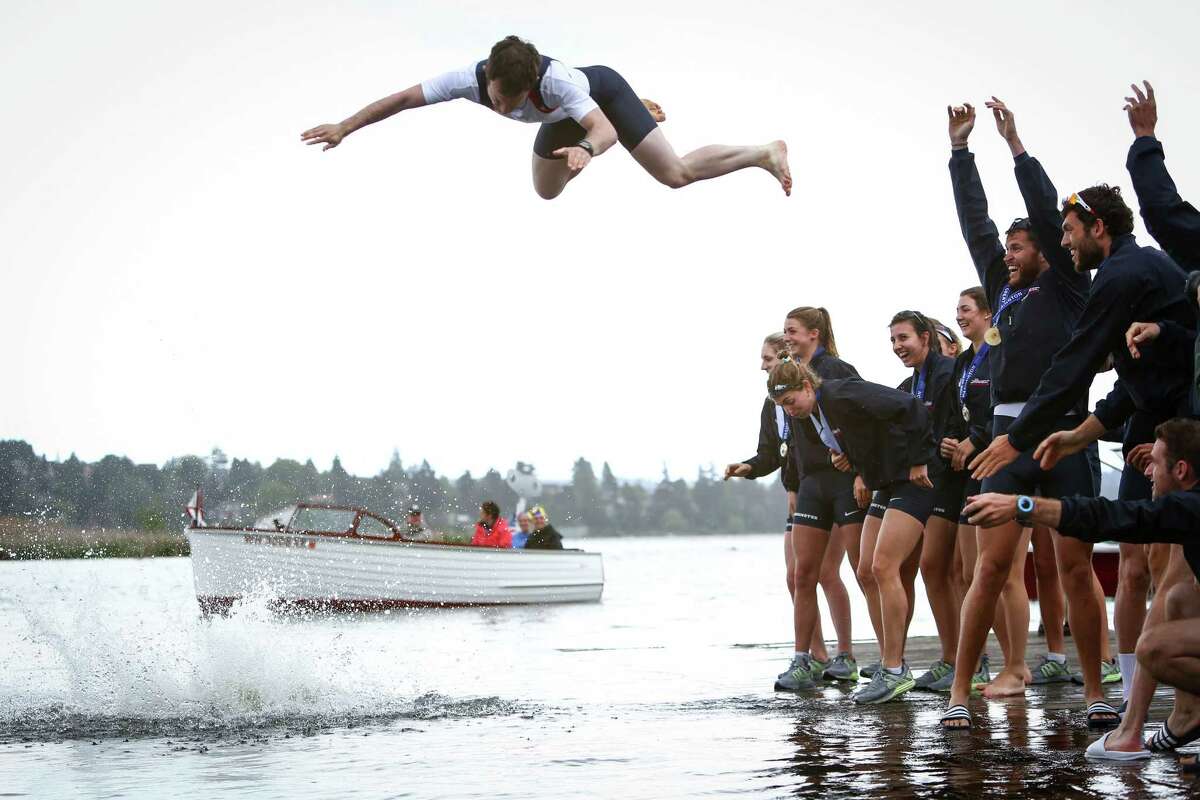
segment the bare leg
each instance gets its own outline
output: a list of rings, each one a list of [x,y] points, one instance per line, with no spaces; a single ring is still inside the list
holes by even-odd
[[[1023,695],[1028,681],[1032,679],[1025,664],[1025,653],[1027,642],[1029,622],[1029,601],[1024,582],[1025,562],[1031,531],[1027,529],[1021,535],[1013,552],[1011,565],[1001,595],[1005,624],[1003,634],[1005,641],[1005,663],[1003,669],[983,691],[985,697],[994,698]]]
[[[553,199],[561,194],[568,182],[581,173],[572,173],[567,168],[565,159],[547,159],[534,154],[532,158],[532,172],[534,188],[538,195],[544,199]]]
[[[1145,619],[1147,598],[1150,584],[1150,574],[1146,547],[1141,544],[1121,543],[1120,550],[1119,575],[1114,606],[1113,622],[1116,630],[1117,651],[1119,655],[1129,655],[1135,652]],[[1126,675],[1122,672],[1123,681],[1132,681],[1133,675]]]
[[[786,583],[790,598],[794,598],[795,558],[792,543],[792,533],[790,529],[784,534],[784,545],[786,572]]]
[[[1065,603],[1050,529],[1040,526],[1034,528],[1032,537],[1034,564],[1041,620],[1045,633],[1048,652],[1066,655],[1063,627],[1065,618]]]
[[[1093,568],[1093,592],[1099,611],[1100,631],[1099,656],[1101,661],[1106,662],[1112,660],[1109,631],[1106,597],[1103,587]]]
[[[749,167],[759,167],[771,173],[780,183],[786,194],[790,195],[792,184],[786,145],[782,140],[759,146],[738,146],[710,145],[691,152],[680,158],[659,128],[655,128],[630,152],[634,159],[659,182],[671,188],[681,188],[695,182],[715,178]]]
[[[873,516],[866,516],[862,529],[860,552],[856,574],[867,604],[870,619],[882,656],[883,638],[883,626],[879,590],[873,572],[873,558],[882,520]]]
[[[885,515],[875,548],[872,569],[880,594],[884,636],[882,662],[885,668],[898,668],[902,666],[904,647],[911,603],[900,574],[902,566],[914,552],[922,535],[923,527],[919,520],[897,509],[888,509]]]
[[[1086,705],[1103,700],[1104,696],[1100,681],[1100,668],[1102,625],[1101,618],[1106,615],[1095,594],[1097,581],[1091,562],[1092,544],[1062,536],[1055,532],[1053,537],[1062,581],[1067,599],[1067,608],[1073,637],[1084,682],[1084,696]]]
[[[988,631],[992,625],[1001,591],[1011,571],[1013,557],[1018,542],[1022,540],[1023,530],[1015,522],[979,531],[979,553],[975,574],[962,611],[958,651],[956,657],[954,682],[951,691],[950,705],[966,704],[971,688],[971,680],[986,643]]]
[[[794,618],[795,648],[797,652],[811,649],[820,616],[816,593],[816,587],[829,537],[827,532],[817,528],[793,525],[792,535],[795,569],[795,587],[793,608]],[[818,640],[819,645],[824,649],[824,642]],[[813,654],[821,661],[828,659],[819,658],[820,654]]]
[[[835,526],[829,536],[829,543],[824,555],[819,582],[827,602],[837,637],[837,653],[852,653],[851,611],[849,594],[839,572],[846,553],[845,539],[848,535],[842,526]],[[860,526],[845,526],[855,528]]]
[[[1189,583],[1180,583],[1166,593],[1166,620],[1143,638],[1138,647],[1139,664],[1143,666],[1160,682],[1176,688],[1176,708],[1167,723],[1174,733],[1186,733],[1200,721],[1200,640],[1200,587],[1194,580]],[[1181,711],[1181,705],[1187,709],[1188,720]]]
[[[957,533],[957,523],[938,517],[930,517],[925,528],[919,565],[929,604],[934,617],[942,650],[941,659],[952,664],[956,656],[960,606],[956,603],[950,573],[953,563],[953,554]]]
[[[1149,670],[1138,668],[1134,674],[1126,711],[1118,727],[1110,733],[1104,744],[1105,750],[1137,752],[1144,748],[1142,732],[1147,720],[1157,682]],[[1167,596],[1175,586],[1193,583],[1193,575],[1184,557],[1181,545],[1158,546],[1168,550],[1169,556],[1165,570],[1155,572],[1156,593],[1144,620],[1143,637],[1149,639],[1158,626],[1167,619]],[[1198,720],[1172,715],[1169,725],[1174,732],[1182,732],[1173,722],[1188,726],[1181,729],[1186,731]],[[1177,710],[1179,696],[1177,692]]]

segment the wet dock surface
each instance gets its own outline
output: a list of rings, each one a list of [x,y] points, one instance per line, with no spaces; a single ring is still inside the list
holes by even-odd
[[[1002,797],[1155,798],[1200,795],[1200,782],[1180,772],[1173,755],[1158,755],[1143,761],[1123,764],[1086,760],[1083,750],[1100,735],[1086,727],[1082,687],[1072,683],[1028,688],[1025,696],[991,701],[974,695],[969,705],[975,720],[971,731],[942,732],[939,723],[948,695],[913,691],[898,701],[878,706],[857,706],[848,699],[852,687],[832,686],[816,694],[795,698],[793,742],[796,752],[773,769],[780,786],[794,796],[971,797]],[[916,674],[941,656],[937,638],[924,636],[909,642],[906,657]],[[1171,693],[1160,687],[1152,706],[1148,734],[1171,712]],[[874,643],[855,646],[860,667],[877,659],[879,651]],[[1044,641],[1031,634],[1027,663],[1035,664],[1046,650]],[[994,675],[1002,662],[998,645],[993,638],[988,649]],[[1113,707],[1121,703],[1121,684],[1105,686]],[[1073,647],[1068,638],[1068,661],[1075,666]]]

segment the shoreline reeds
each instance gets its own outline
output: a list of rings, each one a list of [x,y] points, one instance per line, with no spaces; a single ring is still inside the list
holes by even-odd
[[[149,558],[187,556],[190,552],[188,541],[182,532],[98,528],[78,528],[39,518],[13,518],[0,518],[0,560],[40,560],[94,558]]]

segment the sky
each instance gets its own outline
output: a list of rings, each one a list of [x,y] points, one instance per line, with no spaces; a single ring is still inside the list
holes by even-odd
[[[1123,161],[1132,136],[1121,107],[1130,81],[1149,78],[1159,91],[1159,136],[1184,197],[1200,195],[1200,79],[1194,52],[1200,9],[1178,2],[977,4],[622,2],[548,12],[544,3],[40,3],[9,0],[0,9],[0,242],[0,438],[22,438],[50,457],[125,455],[142,464],[214,448],[257,461],[310,457],[324,469],[336,454],[351,473],[373,475],[398,451],[406,464],[426,459],[444,475],[533,462],[544,479],[564,479],[580,455],[627,478],[694,477],[698,468],[752,455],[765,382],[757,364],[761,340],[798,304],[828,307],[842,355],[867,378],[895,386],[906,374],[887,343],[887,322],[897,309],[917,308],[951,323],[959,290],[978,283],[957,226],[949,183],[945,105],[998,95],[1012,106],[1025,144],[1043,162],[1062,195],[1103,180],[1130,189]],[[665,134],[680,153],[705,145],[788,141],[796,190],[787,199],[766,172],[751,170],[674,191],[658,185],[618,146],[598,159],[554,202],[540,200],[530,187],[530,149],[536,130],[462,100],[409,112],[354,134],[329,153],[301,145],[299,133],[439,73],[483,58],[494,41],[512,32],[571,65],[608,64],[666,110]],[[971,139],[997,223],[1023,214],[1008,150],[982,114]]]

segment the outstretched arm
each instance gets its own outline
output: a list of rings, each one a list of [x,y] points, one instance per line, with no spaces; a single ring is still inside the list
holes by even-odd
[[[1125,110],[1136,138],[1129,151],[1127,165],[1138,200],[1141,214],[1149,232],[1170,256],[1185,269],[1200,268],[1200,212],[1190,203],[1183,200],[1166,168],[1163,147],[1155,137],[1157,118],[1156,96],[1152,86],[1145,81],[1145,92],[1135,85],[1131,86],[1134,96],[1126,98]]]
[[[591,145],[592,153],[580,146],[566,146],[553,151],[553,155],[566,159],[568,169],[573,173],[577,173],[585,167],[594,156],[599,156],[617,142],[618,137],[614,127],[600,108],[596,108],[584,116],[579,124],[585,129],[584,139]]]
[[[988,214],[987,198],[972,154],[968,148],[968,139],[975,123],[975,110],[969,103],[959,107],[947,107],[949,123],[948,128],[952,151],[949,165],[955,202],[961,230],[980,280],[989,298],[994,299],[1008,279],[1008,273],[1003,261],[1005,252],[998,230]]]
[[[303,142],[309,145],[324,144],[323,151],[338,146],[344,137],[363,127],[380,121],[403,111],[424,106],[426,102],[421,85],[418,84],[372,103],[340,123],[319,125],[300,134]]]

